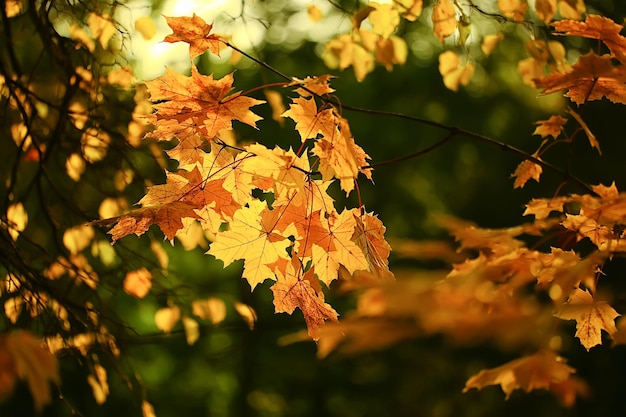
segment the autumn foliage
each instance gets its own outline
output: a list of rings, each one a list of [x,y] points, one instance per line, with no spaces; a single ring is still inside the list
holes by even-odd
[[[118,53],[109,43],[116,30],[108,14],[91,12],[86,27],[72,26],[67,37],[75,49],[94,59],[91,67],[64,65],[62,49],[51,52],[55,70],[68,83],[60,99],[41,83],[23,78],[14,51],[0,74],[1,101],[12,113],[7,117],[15,169],[7,179],[1,224],[6,258],[35,250],[42,258],[35,266],[4,260],[0,268],[5,277],[1,294],[6,318],[0,337],[0,396],[10,395],[18,378],[27,381],[37,412],[52,401],[50,383],[62,384],[55,354],[69,351],[89,365],[88,383],[99,405],[109,396],[106,370],[95,351],[99,348],[115,359],[121,356],[116,322],[99,313],[119,290],[140,301],[154,293],[167,269],[167,255],[154,236],[156,227],[170,244],[194,248],[210,241],[206,253],[228,266],[241,260],[241,276],[252,290],[269,279],[275,313],[302,313],[307,330],[287,339],[316,341],[319,356],[386,348],[407,339],[442,335],[460,347],[481,342],[520,352],[519,358],[476,373],[466,381],[464,391],[499,385],[508,398],[514,390],[549,390],[567,407],[592,390],[568,363],[563,340],[575,337],[586,351],[600,345],[625,343],[625,323],[611,301],[616,297],[604,290],[605,267],[625,252],[626,196],[616,185],[586,184],[564,168],[546,161],[549,150],[582,139],[600,155],[603,138],[597,138],[585,121],[584,108],[588,102],[605,99],[616,105],[626,104],[626,37],[621,35],[623,26],[606,17],[586,12],[583,0],[537,0],[532,8],[527,1],[499,0],[493,10],[451,0],[402,0],[383,4],[371,1],[350,13],[350,32],[336,35],[323,46],[322,59],[331,70],[353,68],[355,78],[361,82],[380,64],[390,71],[406,62],[410,51],[399,30],[402,25],[423,23],[423,11],[429,9],[432,34],[443,46],[437,62],[442,84],[454,92],[470,84],[482,59],[486,59],[510,33],[498,31],[471,36],[472,21],[483,19],[521,26],[530,23],[546,30],[546,36],[528,36],[523,45],[529,56],[517,64],[520,79],[543,95],[561,93],[571,104],[534,125],[541,144],[530,153],[461,128],[380,111],[378,117],[399,117],[429,124],[447,132],[441,143],[462,136],[498,146],[523,158],[512,171],[512,188],[524,188],[531,179],[538,183],[549,170],[580,191],[566,194],[560,186],[550,198],[537,196],[527,203],[520,224],[499,230],[448,217],[440,218],[438,223],[454,237],[458,247],[439,246],[432,257],[447,268],[398,274],[390,270],[391,245],[386,241],[384,219],[366,209],[358,184],[374,180],[376,164],[354,138],[341,96],[332,86],[333,74],[311,74],[301,79],[284,75],[236,45],[199,16],[165,18],[171,32],[163,42],[189,44],[189,76],[167,67],[164,74],[140,86],[129,69],[97,64]],[[69,139],[59,168],[65,178],[53,202],[81,212],[82,201],[59,197],[108,160],[112,181],[95,206],[68,222],[43,211],[48,220],[41,230],[31,224],[41,212],[34,208],[32,189],[38,189],[37,199],[49,192],[49,159],[64,134]],[[154,318],[157,329],[168,334],[181,323],[188,345],[199,340],[202,321],[218,325],[226,318],[227,302],[212,296],[184,300],[167,294]],[[220,77],[200,71],[196,57],[233,51],[281,77],[281,81],[245,92],[238,89],[235,71]],[[237,124],[258,128],[260,106],[269,106],[291,136],[293,144],[283,149],[259,132],[253,143],[236,140]],[[141,165],[115,157],[143,148],[162,182],[136,181]],[[145,235],[156,269],[130,259],[124,243]],[[356,308],[342,315],[326,299],[335,289],[354,293]],[[256,324],[255,310],[237,299],[228,302],[251,329]],[[571,59],[564,39],[593,39],[593,47]],[[134,104],[121,117],[106,109],[121,98]],[[21,172],[35,165],[32,186],[22,186]],[[8,3],[2,17],[7,21],[23,14]],[[338,195],[356,196],[354,206],[346,207],[336,201]],[[411,257],[408,242],[392,247],[399,256]],[[145,417],[155,414],[143,391],[141,405]],[[135,202],[126,199],[133,184],[141,189]],[[80,293],[68,301],[61,290],[68,286]],[[320,10],[309,7],[310,19],[323,20]],[[59,241],[37,242],[44,231]],[[102,269],[115,278],[102,279]],[[266,100],[256,98],[263,89]]]

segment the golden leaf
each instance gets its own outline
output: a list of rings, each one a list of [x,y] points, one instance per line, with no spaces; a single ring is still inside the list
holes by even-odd
[[[620,315],[609,304],[603,301],[595,301],[592,295],[587,290],[583,290],[579,288],[571,295],[568,300],[555,314],[556,317],[566,320],[576,320],[576,332],[575,336],[579,338],[582,345],[588,350],[593,347],[602,343],[601,336],[601,331],[604,330],[612,337],[617,331],[614,319]]]

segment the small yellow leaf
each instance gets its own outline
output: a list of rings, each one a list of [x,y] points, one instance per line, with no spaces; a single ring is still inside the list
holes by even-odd
[[[88,24],[92,34],[92,37],[100,42],[101,46],[106,49],[109,41],[116,31],[112,18],[106,14],[102,15],[91,13],[88,18]]]
[[[153,20],[150,16],[143,16],[135,21],[135,30],[140,33],[145,40],[149,40],[153,38],[156,33],[156,26]]]
[[[24,6],[25,1],[23,0],[6,0],[5,7],[6,18],[11,18],[16,16],[22,13]]]
[[[213,324],[217,324],[223,321],[226,316],[226,306],[223,300],[213,297],[203,300],[197,300],[192,303],[192,310],[193,314],[201,318],[210,320]]]
[[[86,164],[84,159],[77,153],[73,153],[67,158],[65,166],[66,166],[66,172],[71,179],[77,182],[79,181],[86,168]]]
[[[63,241],[64,245],[72,255],[76,255],[88,246],[94,238],[95,234],[93,227],[89,225],[79,225],[66,230],[63,235]]]
[[[525,185],[528,180],[533,179],[538,182],[542,173],[542,167],[534,162],[527,160],[520,163],[516,169],[512,176],[516,178],[514,184],[514,188],[521,188]]]
[[[191,346],[198,340],[200,335],[198,322],[193,319],[189,317],[183,317],[182,320],[183,326],[185,333],[187,344]]]
[[[99,364],[94,365],[95,375],[89,375],[87,379],[88,384],[91,386],[93,394],[97,404],[103,404],[106,400],[109,394],[109,386],[107,380],[107,373],[104,367]]]
[[[567,123],[567,119],[564,118],[558,115],[552,115],[549,119],[536,122],[538,126],[533,133],[533,135],[539,135],[543,138],[546,138],[547,136],[551,136],[555,139],[560,135],[563,130],[564,125]]]
[[[158,310],[155,314],[155,318],[154,318],[156,326],[165,333],[169,333],[177,322],[179,321],[181,314],[179,307],[175,306],[165,307]]]
[[[26,227],[28,223],[28,215],[22,203],[18,202],[10,205],[7,209],[7,213],[8,231],[11,236],[13,240],[16,240],[21,232],[23,232]]]
[[[93,128],[88,128],[81,137],[81,149],[84,159],[91,163],[97,162],[103,159],[106,155],[108,150],[108,146],[110,142],[110,137],[106,132]]]
[[[167,253],[163,247],[162,243],[155,240],[151,242],[150,247],[152,251],[156,256],[160,266],[166,271],[169,263],[169,257]]]
[[[398,0],[394,2],[399,8],[402,15],[405,19],[411,22],[416,21],[419,16],[421,15],[423,7],[423,0]]]
[[[314,22],[318,22],[323,19],[323,14],[321,10],[317,6],[313,5],[308,5],[307,8],[307,12],[309,19],[310,19]]]
[[[375,8],[370,13],[368,17],[373,29],[373,32],[380,35],[384,38],[388,38],[396,29],[400,22],[400,16],[394,4],[379,4],[375,2],[370,2],[369,6]]]
[[[149,292],[151,288],[152,284],[152,275],[148,269],[144,268],[134,271],[130,271],[126,274],[123,285],[123,288],[126,293],[140,299],[145,297]]]
[[[542,20],[547,24],[552,20],[556,12],[557,6],[557,0],[536,0],[535,5],[535,11],[537,15]]]
[[[443,78],[444,85],[449,89],[457,92],[459,85],[468,85],[474,73],[474,68],[473,64],[469,63],[462,67],[460,57],[455,52],[448,50],[439,55],[439,71]]]
[[[456,17],[456,12],[455,7],[451,0],[438,0],[433,9],[432,19],[434,27],[434,32],[441,42],[448,36],[452,35],[456,30],[458,23]]]
[[[528,7],[528,3],[524,0],[498,0],[497,4],[499,8],[503,15],[512,20],[518,22],[522,22],[524,19],[524,15]]]
[[[483,39],[481,46],[482,51],[485,56],[489,56],[491,54],[498,44],[504,37],[503,33],[494,34],[486,35]]]
[[[276,91],[267,89],[264,89],[264,93],[266,97],[268,103],[272,109],[272,119],[278,122],[282,126],[284,123],[284,118],[280,116],[287,110],[282,98],[282,95]]]
[[[248,325],[250,329],[253,329],[257,318],[256,312],[248,305],[239,302],[235,302],[234,306],[239,315],[244,319]]]
[[[575,336],[579,338],[582,345],[588,350],[592,347],[602,343],[601,336],[601,331],[604,330],[612,337],[617,331],[615,323],[615,318],[620,316],[609,304],[603,301],[595,301],[590,293],[586,290],[581,290],[579,287],[569,298],[567,302],[555,313],[556,317],[566,320],[576,320],[576,332]]]
[[[564,19],[581,20],[583,14],[586,10],[584,0],[559,0],[559,11],[561,15]]]
[[[141,405],[142,413],[143,417],[156,417],[156,415],[153,406],[148,402],[144,400]]]

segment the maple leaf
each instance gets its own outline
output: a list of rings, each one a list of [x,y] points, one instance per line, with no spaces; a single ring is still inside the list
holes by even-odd
[[[568,90],[565,96],[569,97],[573,102],[580,105],[588,101],[598,100],[605,97],[614,103],[626,104],[626,70],[622,67],[613,67],[610,54],[599,56],[590,51],[587,55],[581,56],[570,72],[566,73],[554,73],[534,80],[536,87],[545,89],[542,94],[549,94],[563,90]]]
[[[443,42],[444,38],[454,33],[456,30],[458,23],[456,19],[456,12],[454,4],[449,0],[437,0],[437,3],[433,6],[432,19],[434,27],[434,32],[441,42]]]
[[[369,156],[364,151],[361,147],[356,144],[352,136],[348,122],[343,117],[338,117],[338,128],[335,129],[333,135],[329,137],[324,137],[316,142],[312,152],[320,158],[319,166],[319,170],[322,175],[323,180],[328,180],[333,177],[340,179],[340,188],[348,194],[354,189],[354,181],[360,173],[364,174],[366,178],[371,179],[372,172],[371,168],[367,168]]]
[[[120,217],[116,225],[108,232],[111,236],[113,243],[121,238],[133,233],[139,236],[146,232],[152,224],[157,224],[168,240],[173,240],[176,233],[184,227],[182,219],[186,217],[200,219],[201,217],[194,211],[197,206],[184,202],[178,201],[174,201],[160,205],[145,207],[135,210]]]
[[[237,93],[232,93],[233,73],[228,74],[218,80],[214,80],[213,75],[205,76],[199,73],[196,67],[192,66],[191,77],[187,77],[166,67],[166,74],[146,83],[156,110],[154,117],[156,128],[148,136],[166,140],[174,137],[185,138],[193,134],[198,133],[210,138],[216,136],[222,129],[231,129],[233,119],[255,127],[256,122],[262,118],[251,111],[250,107],[261,104],[266,102],[241,95]]]
[[[538,288],[545,286],[549,287],[548,294],[557,305],[561,304],[582,284],[590,288],[595,287],[595,282],[598,266],[602,259],[597,252],[583,259],[573,251],[564,251],[558,248],[552,248],[550,254],[540,254],[535,260],[531,266],[531,271],[537,280]]]
[[[560,135],[563,130],[564,125],[567,123],[567,119],[566,119],[561,116],[557,115],[553,115],[547,120],[542,120],[535,123],[537,127],[533,133],[533,135],[539,135],[543,138],[551,136],[555,139]]]
[[[250,196],[251,190],[255,187],[252,183],[253,174],[255,170],[255,161],[252,161],[254,155],[250,153],[242,152],[233,155],[224,145],[213,140],[211,143],[211,153],[202,155],[204,156],[201,167],[199,169],[203,177],[215,181],[223,178],[222,185],[224,189],[230,192],[232,200],[236,202],[241,206],[246,204]]]
[[[336,127],[336,117],[332,109],[328,109],[318,112],[315,100],[299,97],[293,99],[289,109],[282,114],[283,117],[289,117],[296,122],[295,128],[300,135],[303,142],[309,139],[316,139],[318,134],[328,137],[333,137]]]
[[[617,331],[614,319],[620,315],[609,304],[603,301],[595,301],[592,295],[587,290],[583,290],[579,288],[571,295],[568,300],[555,314],[556,317],[566,320],[576,320],[576,332],[575,336],[579,338],[582,345],[588,350],[593,347],[602,343],[601,336],[601,330],[605,330],[612,337]]]
[[[391,250],[390,246],[384,238],[385,228],[379,218],[369,213],[359,217],[355,216],[355,230],[352,239],[363,252],[368,263],[370,271],[380,278],[390,278],[394,275],[389,271],[388,262],[388,258]]]
[[[533,179],[538,182],[542,173],[542,167],[534,162],[527,160],[523,160],[518,166],[514,172],[511,176],[516,178],[514,184],[514,188],[521,188],[526,184],[528,180]]]
[[[252,289],[266,279],[275,279],[273,264],[281,258],[288,258],[287,248],[292,245],[290,241],[275,229],[275,224],[272,220],[272,214],[268,207],[266,202],[254,200],[249,202],[249,207],[244,207],[235,212],[233,220],[229,222],[228,230],[216,233],[215,241],[211,244],[208,253],[223,261],[226,266],[239,259],[244,259],[244,271],[243,276],[249,283]]]
[[[528,392],[537,389],[553,390],[554,384],[559,384],[569,379],[570,375],[575,372],[574,368],[566,365],[565,360],[550,351],[542,351],[533,355],[524,357],[514,360],[496,368],[481,371],[467,380],[463,392],[466,392],[473,388],[481,389],[490,385],[500,385],[508,399],[514,390],[520,388]]]
[[[337,90],[331,88],[329,82],[331,78],[335,78],[332,75],[326,74],[324,75],[316,76],[312,77],[308,76],[302,80],[294,77],[289,84],[289,86],[297,85],[301,87],[294,91],[302,97],[309,97],[312,93],[319,96],[331,94]]]
[[[551,212],[563,212],[563,205],[570,200],[566,197],[557,197],[550,199],[533,199],[526,205],[526,209],[522,215],[534,215],[536,219],[543,219],[548,217]]]
[[[356,208],[349,210],[344,210],[341,214],[328,216],[328,219],[324,218],[320,219],[322,226],[329,232],[316,239],[311,239],[313,244],[312,249],[312,261],[315,266],[315,270],[320,280],[328,285],[336,278],[339,265],[343,265],[351,274],[358,270],[368,270],[368,262],[363,252],[352,240],[356,225],[355,215],[357,212]]]
[[[319,338],[317,330],[325,321],[337,321],[338,314],[329,304],[325,303],[323,294],[317,280],[314,275],[314,270],[310,269],[303,273],[303,268],[301,263],[298,258],[293,258],[283,267],[276,268],[278,271],[285,270],[277,274],[277,281],[271,288],[274,295],[274,304],[276,313],[283,312],[290,314],[294,311],[296,307],[302,311],[307,325],[309,335],[315,340]]]
[[[194,13],[192,17],[165,17],[167,23],[174,32],[164,38],[164,42],[174,43],[181,41],[188,43],[190,51],[190,58],[192,59],[208,50],[215,55],[219,56],[222,39],[219,35],[214,34],[210,34],[212,28],[212,24],[208,24],[200,17]]]
[[[562,20],[551,24],[555,29],[555,35],[576,36],[601,40],[618,59],[624,63],[626,56],[626,37],[620,35],[623,26],[606,17],[589,14],[584,22],[573,20]]]

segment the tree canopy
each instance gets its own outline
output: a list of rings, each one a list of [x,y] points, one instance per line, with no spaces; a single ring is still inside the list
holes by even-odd
[[[175,15],[166,14],[168,3],[32,1],[6,1],[0,13],[0,114],[3,150],[0,166],[0,299],[4,313],[0,328],[0,410],[11,415],[106,415],[117,412],[134,415],[378,415],[382,414],[415,415],[554,414],[624,411],[617,390],[625,336],[626,287],[621,283],[626,219],[620,119],[626,99],[626,37],[622,35],[625,7],[601,0],[480,0],[312,1],[228,2]],[[157,47],[182,50],[184,55],[156,67]]]

